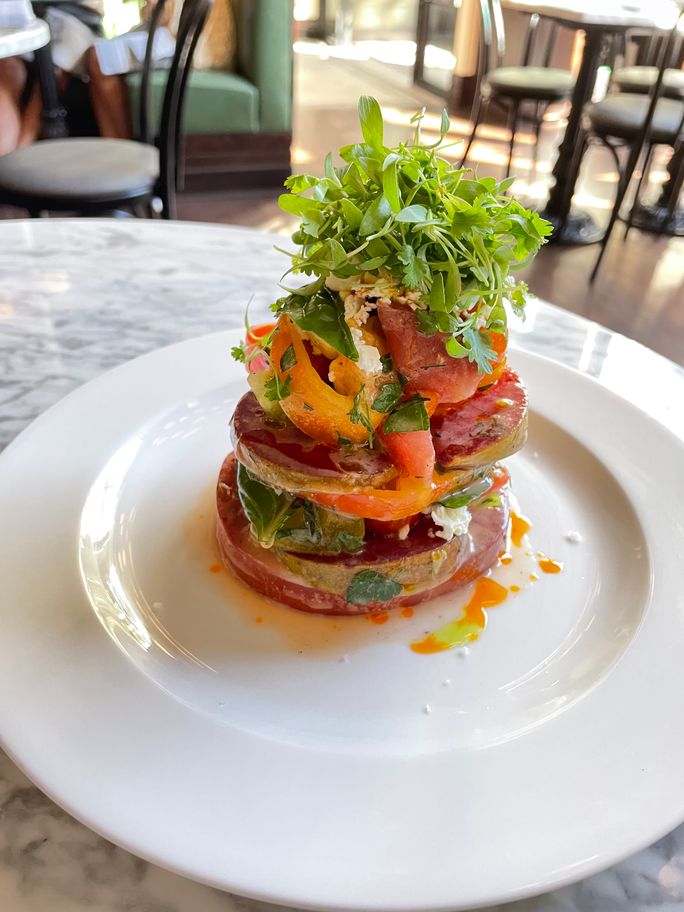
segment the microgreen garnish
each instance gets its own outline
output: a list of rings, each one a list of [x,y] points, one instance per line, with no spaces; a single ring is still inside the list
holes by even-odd
[[[368,405],[363,395],[365,387],[366,386],[362,385],[353,400],[353,406],[349,413],[349,418],[352,424],[361,424],[366,430],[368,434],[368,443],[372,448],[374,431],[373,426],[370,420]]]
[[[291,394],[291,377],[289,374],[285,381],[281,382],[277,372],[274,372],[272,376],[268,379],[264,385],[264,394],[269,401],[276,402],[282,400]]]
[[[312,285],[318,293],[329,276],[344,278],[367,272],[383,275],[420,293],[421,329],[450,333],[455,341],[448,353],[453,357],[468,357],[485,374],[497,357],[481,330],[493,328],[492,314],[507,300],[518,314],[524,308],[526,285],[515,282],[510,273],[522,267],[551,233],[551,224],[504,194],[511,183],[476,177],[436,154],[450,124],[443,114],[439,141],[432,146],[419,145],[422,114],[415,116],[415,137],[392,148],[384,145],[382,114],[376,100],[364,95],[358,104],[363,142],[341,148],[342,167],[335,167],[329,155],[323,179],[300,174],[285,181],[289,192],[280,196],[280,207],[302,219],[292,238],[299,249],[292,259],[292,271],[316,277]],[[278,308],[289,312],[292,302],[290,297],[279,302]]]
[[[384,422],[383,429],[384,434],[410,432],[420,430],[427,430],[430,426],[429,417],[424,404],[426,400],[418,394],[399,404]]]

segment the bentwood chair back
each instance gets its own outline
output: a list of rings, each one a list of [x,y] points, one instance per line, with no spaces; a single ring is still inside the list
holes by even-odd
[[[465,164],[479,125],[490,102],[501,105],[507,112],[510,137],[506,177],[510,172],[521,105],[526,102],[534,102],[535,114],[533,118],[536,140],[538,140],[544,113],[549,104],[569,98],[574,86],[574,78],[569,71],[549,67],[557,31],[556,24],[551,25],[541,67],[531,64],[540,17],[535,13],[530,17],[523,49],[522,66],[504,66],[506,47],[504,21],[500,0],[479,0],[481,30],[477,74],[477,84],[471,117],[473,126],[460,164]]]
[[[648,34],[643,36],[646,40],[643,52],[643,59],[639,64],[623,66],[615,69],[611,77],[611,87],[621,92],[647,95],[655,83],[658,72],[658,62],[664,39],[661,31],[653,28]],[[670,50],[666,69],[663,76],[662,95],[669,98],[679,99],[684,98],[684,71],[678,67],[682,57],[682,45],[684,38],[681,29],[670,44]]]
[[[590,129],[611,149],[610,140],[619,139],[629,148],[627,160],[619,175],[617,194],[606,231],[601,241],[599,253],[590,276],[590,283],[595,279],[634,174],[641,159],[641,174],[627,223],[629,229],[648,167],[653,147],[657,144],[671,145],[677,154],[684,138],[684,101],[664,97],[664,83],[673,47],[678,40],[679,25],[684,19],[684,6],[680,6],[677,18],[661,48],[655,79],[646,98],[642,95],[620,94],[606,97],[603,101],[588,105],[585,110]],[[666,217],[671,219],[684,177],[684,165],[680,166],[675,176],[671,203]],[[617,99],[632,104],[619,110],[614,106]]]
[[[160,117],[151,108],[151,80],[154,40],[167,0],[158,0],[151,18],[142,73],[139,130],[141,141],[96,138],[69,138],[43,141],[17,150],[0,158],[0,201],[29,210],[31,216],[46,211],[66,211],[87,214],[129,208],[136,214],[150,214],[154,198],[161,200],[161,212],[164,218],[175,218],[175,194],[180,168],[183,104],[194,51],[214,0],[184,0],[180,17],[174,54],[167,78]],[[154,141],[157,120],[159,124],[156,148]]]

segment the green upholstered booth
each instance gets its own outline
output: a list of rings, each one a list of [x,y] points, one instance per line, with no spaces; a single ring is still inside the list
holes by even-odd
[[[236,29],[236,50],[234,71],[196,70],[191,73],[186,97],[184,122],[185,144],[185,186],[190,189],[261,186],[279,183],[290,173],[290,152],[292,113],[292,0],[232,0]],[[152,76],[153,110],[159,114],[167,72],[159,69]],[[138,123],[139,72],[128,76],[134,125]]]

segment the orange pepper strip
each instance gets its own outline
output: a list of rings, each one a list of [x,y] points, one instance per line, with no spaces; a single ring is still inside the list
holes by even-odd
[[[345,514],[383,521],[397,520],[407,518],[419,512],[435,501],[449,493],[455,485],[455,477],[451,476],[440,477],[435,474],[430,484],[418,479],[404,477],[397,480],[395,489],[384,489],[364,488],[355,493],[345,494],[334,494],[319,492],[306,493],[308,498],[320,504]]]

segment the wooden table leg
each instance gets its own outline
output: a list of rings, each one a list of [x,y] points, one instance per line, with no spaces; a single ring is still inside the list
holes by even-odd
[[[559,148],[558,156],[553,172],[554,183],[547,203],[541,214],[554,225],[555,230],[551,240],[555,242],[578,244],[593,243],[600,240],[602,232],[588,213],[570,210],[580,166],[580,157],[575,154],[581,139],[581,120],[584,106],[591,98],[600,61],[604,32],[599,29],[588,29],[580,69],[573,93],[568,121],[563,140]]]

